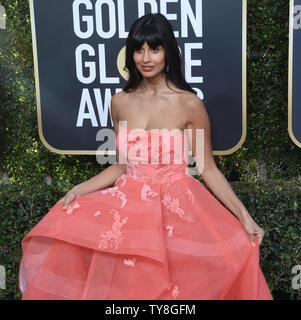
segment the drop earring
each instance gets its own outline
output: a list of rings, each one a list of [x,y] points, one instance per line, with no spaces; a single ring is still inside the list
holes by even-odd
[[[167,65],[166,68],[166,72],[169,72],[169,65]]]

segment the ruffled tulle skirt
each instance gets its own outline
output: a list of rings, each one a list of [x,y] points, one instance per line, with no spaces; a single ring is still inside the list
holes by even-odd
[[[118,179],[113,187],[82,196],[73,201],[67,211],[62,209],[63,203],[56,204],[30,232],[22,240],[23,255],[20,267],[19,280],[23,300],[30,299],[143,300],[169,300],[173,299],[188,300],[217,300],[221,299],[238,300],[268,300],[273,299],[259,264],[259,247],[257,239],[253,248],[246,232],[238,220],[197,180],[190,176],[184,177],[170,184],[164,184],[141,181],[132,178],[125,174]]]

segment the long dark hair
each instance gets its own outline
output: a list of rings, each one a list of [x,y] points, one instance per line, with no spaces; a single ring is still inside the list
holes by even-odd
[[[165,66],[164,71],[166,78],[166,83],[168,87],[168,79],[179,88],[197,94],[186,81],[181,68],[182,64],[182,61],[177,42],[171,25],[164,15],[158,13],[156,14],[148,14],[141,17],[134,22],[130,29],[128,37],[126,41],[126,57],[125,68],[129,73],[129,78],[123,89],[126,93],[137,88],[140,84],[143,78],[143,77],[136,67],[133,57],[135,50],[141,48],[145,41],[154,50],[161,45],[165,51]],[[167,71],[167,66],[169,66]]]

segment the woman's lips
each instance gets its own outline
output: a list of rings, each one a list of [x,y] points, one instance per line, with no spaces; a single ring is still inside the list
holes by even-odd
[[[142,66],[143,71],[144,71],[148,72],[153,70],[155,68],[152,66]]]

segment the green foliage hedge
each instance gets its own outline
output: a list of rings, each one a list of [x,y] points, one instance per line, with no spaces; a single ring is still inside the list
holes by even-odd
[[[301,196],[301,180],[295,180],[288,182],[274,180],[256,184],[245,182],[232,184],[233,189],[246,206],[253,218],[265,231],[265,236],[260,248],[260,262],[264,274],[275,299],[281,299],[280,292],[287,299],[301,299],[301,289],[298,291],[293,289],[291,283],[293,276],[292,267],[300,262],[301,256],[300,244],[301,240],[301,222],[300,218]],[[22,253],[20,244],[22,239],[44,216],[64,194],[69,187],[58,183],[50,186],[40,185],[30,185],[22,186],[18,185],[0,186],[0,202],[1,212],[0,227],[1,231],[0,238],[0,263],[6,267],[7,277],[7,290],[0,290],[0,299],[20,299],[21,295],[19,290],[18,277],[19,265]]]

